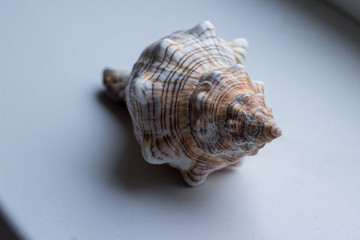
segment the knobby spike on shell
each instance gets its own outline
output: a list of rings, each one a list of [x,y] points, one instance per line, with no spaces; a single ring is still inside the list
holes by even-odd
[[[209,174],[224,167],[240,164],[244,156],[254,155],[267,143],[280,136],[282,132],[273,119],[272,109],[265,104],[264,97],[264,86],[262,82],[255,82],[250,79],[243,65],[248,46],[247,40],[240,38],[228,42],[217,36],[214,26],[210,22],[206,21],[187,31],[179,31],[161,39],[145,49],[136,63],[130,75],[110,70],[104,70],[104,82],[109,96],[116,100],[125,100],[134,125],[135,136],[142,148],[142,152],[146,161],[153,164],[167,164],[180,170],[181,174],[189,185],[194,186],[201,184]]]

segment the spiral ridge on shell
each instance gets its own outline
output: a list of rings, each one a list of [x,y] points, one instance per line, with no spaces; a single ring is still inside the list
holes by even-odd
[[[260,82],[255,82],[250,79],[243,64],[246,54],[248,45],[246,40],[241,38],[230,41],[225,41],[217,35],[214,27],[210,22],[206,21],[186,31],[178,31],[152,44],[143,51],[126,82],[126,86],[119,84],[118,90],[113,90],[111,94],[119,92],[115,97],[126,98],[126,103],[133,121],[135,136],[141,146],[143,155],[146,161],[153,164],[167,164],[178,169],[188,184],[194,186],[201,184],[210,173],[225,167],[241,163],[243,157],[256,154],[267,143],[280,136],[282,132],[273,119],[272,109],[265,104],[264,95],[264,85]],[[110,86],[112,77],[109,73],[107,78]]]

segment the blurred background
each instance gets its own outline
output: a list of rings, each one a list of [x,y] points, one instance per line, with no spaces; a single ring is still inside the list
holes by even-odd
[[[360,152],[359,148],[360,96],[360,3],[355,0],[304,1],[290,0],[160,1],[82,1],[0,0],[0,239],[103,239],[360,239]],[[131,121],[125,105],[113,103],[104,96],[101,75],[105,67],[130,70],[144,48],[156,40],[177,30],[190,28],[205,20],[213,22],[219,36],[227,40],[243,37],[248,39],[250,45],[245,65],[251,79],[265,82],[265,98],[283,132],[283,136],[265,147],[255,156],[249,157],[242,167],[223,170],[210,176],[204,184],[194,189],[186,186],[177,171],[167,166],[153,166],[145,162],[133,135]]]

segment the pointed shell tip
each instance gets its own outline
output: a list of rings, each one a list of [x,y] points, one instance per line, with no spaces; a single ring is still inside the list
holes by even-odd
[[[275,124],[273,127],[272,125],[271,134],[274,138],[277,138],[281,136],[282,135],[282,131],[281,131],[280,127]]]

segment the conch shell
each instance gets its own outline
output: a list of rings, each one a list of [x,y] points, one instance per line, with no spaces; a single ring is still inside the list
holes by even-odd
[[[272,109],[265,104],[264,97],[264,85],[260,82],[255,82],[250,79],[243,65],[248,45],[247,41],[241,38],[228,42],[218,37],[214,27],[210,22],[206,21],[187,31],[178,31],[154,43],[145,49],[136,63],[130,75],[125,74],[110,70],[104,70],[104,82],[109,96],[116,100],[125,100],[133,121],[135,136],[142,149],[142,154],[146,161],[152,164],[167,164],[179,170],[187,183],[192,186],[202,184],[209,174],[217,170],[240,163],[244,156],[254,155],[267,143],[280,136],[282,132],[273,119]]]

